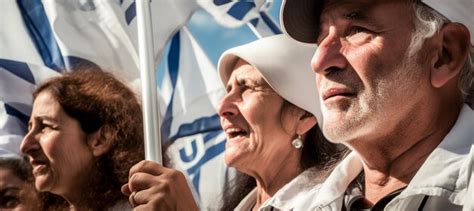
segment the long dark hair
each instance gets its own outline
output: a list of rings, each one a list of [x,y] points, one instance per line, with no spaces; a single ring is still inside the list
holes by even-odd
[[[120,192],[121,185],[127,182],[129,169],[135,164],[144,158],[142,114],[140,105],[135,95],[131,90],[109,73],[105,72],[94,66],[81,66],[73,72],[52,79],[37,88],[33,95],[35,99],[41,92],[49,92],[59,103],[64,110],[66,114],[78,121],[82,130],[87,134],[93,133],[105,126],[115,132],[110,149],[103,155],[96,159],[96,168],[90,173],[89,184],[83,184],[88,188],[84,200],[85,205],[94,210],[102,210],[112,206],[120,200],[128,198]]]

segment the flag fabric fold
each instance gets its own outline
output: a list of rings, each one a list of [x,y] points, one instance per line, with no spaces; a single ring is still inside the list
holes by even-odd
[[[108,1],[96,0],[42,0],[2,0],[0,4],[0,12],[5,17],[0,20],[0,30],[2,34],[0,38],[0,59],[9,60],[30,65],[38,65],[56,73],[71,70],[78,64],[96,65],[105,70],[111,72],[118,78],[127,84],[139,95],[140,77],[138,66],[138,49],[135,0],[112,0]],[[158,64],[162,50],[169,38],[184,25],[192,14],[198,7],[196,3],[185,0],[160,0],[152,2],[151,7],[153,18],[154,35],[155,63]],[[2,99],[14,97],[8,90],[23,90],[15,96],[17,101],[21,101],[22,112],[28,116],[31,109],[31,93],[34,87],[43,80],[35,80],[36,83],[31,83],[31,76],[24,75],[23,80],[17,84],[9,83],[8,79],[14,76],[19,79],[23,69],[18,65],[14,68],[4,68],[0,79],[2,88],[0,95],[2,109],[0,113],[0,134],[10,134],[13,129],[18,127],[17,118],[11,115],[11,109],[6,109],[13,104]],[[34,68],[30,70],[34,77],[38,68]],[[12,108],[17,108],[19,104],[14,104]],[[0,148],[4,147],[0,141]]]
[[[197,0],[200,6],[214,17],[215,21],[224,26],[232,28],[239,27],[254,19],[259,18],[259,11],[267,11],[270,7],[272,2],[267,0]]]
[[[223,152],[225,148],[225,135],[222,130],[217,112],[217,104],[224,95],[225,91],[214,66],[190,32],[184,27],[172,39],[166,59],[166,70],[165,79],[170,87],[162,90],[170,90],[171,93],[163,93],[164,96],[171,96],[164,115],[162,129],[163,140],[166,140],[165,144],[169,145],[167,153],[175,167],[185,173],[194,189],[196,198],[202,210],[216,210],[220,204],[220,198],[227,183],[235,175],[235,171],[226,167],[223,161]]]
[[[23,62],[5,59],[0,59],[0,137],[0,156],[7,154],[19,154],[19,148],[22,138],[26,134],[29,117],[31,112],[32,94],[36,85],[51,77],[59,75],[56,71],[41,65],[30,64]]]

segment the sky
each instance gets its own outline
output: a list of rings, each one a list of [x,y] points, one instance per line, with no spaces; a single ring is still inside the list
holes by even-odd
[[[257,39],[257,38],[246,24],[237,28],[227,28],[218,24],[208,13],[201,9],[195,12],[187,24],[188,28],[195,38],[199,43],[215,66],[217,66],[218,59],[223,52],[228,49],[240,45],[245,44]],[[279,24],[279,13],[282,0],[273,0],[273,3],[270,9],[269,14],[275,22]],[[160,86],[164,69],[163,61],[161,63],[157,72],[157,77],[158,85]]]

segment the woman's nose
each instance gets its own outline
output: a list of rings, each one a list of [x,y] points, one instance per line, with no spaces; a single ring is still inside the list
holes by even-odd
[[[318,74],[326,75],[333,70],[340,70],[346,68],[348,62],[345,56],[341,53],[342,45],[340,39],[337,34],[335,26],[330,26],[328,35],[324,38],[318,46],[312,59],[311,64],[313,70]]]
[[[229,91],[219,103],[218,108],[218,112],[219,116],[228,118],[236,115],[239,113],[237,106],[235,104],[236,100],[235,93]]]
[[[20,146],[20,151],[24,154],[29,154],[29,152],[38,148],[38,143],[35,136],[36,136],[34,130],[30,130],[24,137]]]

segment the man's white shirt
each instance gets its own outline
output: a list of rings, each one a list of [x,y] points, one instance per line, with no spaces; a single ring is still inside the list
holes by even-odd
[[[425,196],[428,196],[425,204],[423,210],[473,210],[474,192],[473,178],[474,162],[474,112],[469,106],[464,105],[456,122],[453,127],[440,144],[429,156],[406,188],[385,207],[385,210],[418,210]],[[356,152],[352,152],[340,163],[321,186],[317,195],[313,200],[307,202],[305,206],[313,210],[341,210],[344,205],[344,196],[347,189],[351,182],[363,171],[362,162]]]

